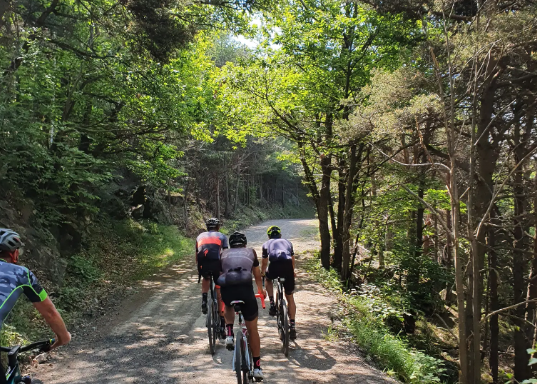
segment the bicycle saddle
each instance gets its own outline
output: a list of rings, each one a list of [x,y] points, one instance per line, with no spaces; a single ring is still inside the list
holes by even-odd
[[[238,301],[233,301],[229,304],[234,305],[241,304],[245,304],[244,301],[240,300],[236,300]]]
[[[280,278],[279,276],[278,281],[282,282],[282,283],[286,281],[286,279],[281,277]]]

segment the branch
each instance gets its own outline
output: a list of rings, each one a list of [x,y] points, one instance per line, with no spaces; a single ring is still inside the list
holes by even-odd
[[[450,172],[450,169],[445,164],[441,163],[429,163],[415,164],[411,164],[403,163],[398,161],[386,154],[381,150],[377,147],[372,144],[372,146],[384,156],[390,160],[400,165],[408,167],[432,166],[439,166],[445,170],[446,172]]]
[[[519,163],[515,165],[509,174],[508,174],[503,182],[498,189],[494,194],[491,199],[490,203],[478,226],[476,230],[476,237],[478,237],[482,228],[483,224],[490,213],[498,195],[503,189],[503,188],[512,175],[517,169],[520,165],[524,163],[527,158],[537,149],[537,145],[536,143],[520,161]]]
[[[441,214],[437,212],[435,208],[434,208],[420,197],[404,185],[401,185],[405,190],[429,209],[437,218],[441,223],[441,224],[446,232],[450,233],[451,231],[448,226],[446,222],[444,220]]]
[[[501,309],[494,311],[490,313],[481,320],[480,323],[482,323],[492,316],[506,311],[517,307],[521,305],[530,303],[535,302],[537,302],[537,299],[530,299],[532,300],[527,300]]]

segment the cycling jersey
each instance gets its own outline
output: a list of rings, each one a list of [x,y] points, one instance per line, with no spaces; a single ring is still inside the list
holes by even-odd
[[[221,257],[221,268],[222,274],[218,280],[218,284],[221,286],[227,286],[245,284],[251,284],[252,280],[252,269],[259,266],[259,261],[256,252],[251,248],[246,248],[232,248],[223,251]]]
[[[292,256],[294,255],[293,247],[291,242],[285,239],[279,238],[270,239],[262,245],[262,257],[267,258],[268,256],[270,262],[292,260]]]
[[[222,249],[225,249],[229,247],[227,237],[221,233],[217,231],[210,231],[208,232],[204,232],[199,235],[196,240],[196,253],[198,257],[198,263],[202,260],[219,260]]]
[[[16,303],[21,294],[25,294],[31,302],[43,302],[47,297],[47,293],[39,284],[37,279],[34,274],[25,267],[9,263],[0,258],[0,329],[6,318]]]
[[[230,307],[232,301],[241,300],[245,303],[240,307],[245,321],[254,321],[258,316],[258,308],[252,282],[252,269],[259,266],[259,262],[256,252],[251,248],[232,248],[223,251],[221,257],[221,269],[223,272],[219,278],[218,283],[221,287],[221,294],[222,300],[226,306]]]

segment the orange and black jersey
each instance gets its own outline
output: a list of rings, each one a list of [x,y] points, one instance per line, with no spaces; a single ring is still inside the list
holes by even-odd
[[[199,235],[196,240],[196,250],[197,260],[198,264],[199,264],[205,261],[216,261],[220,260],[220,256],[222,249],[226,249],[230,247],[229,246],[227,237],[223,234],[217,231],[211,231],[207,232],[204,232]]]

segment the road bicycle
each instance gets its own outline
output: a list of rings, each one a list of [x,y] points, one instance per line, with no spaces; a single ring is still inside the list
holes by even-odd
[[[288,317],[288,310],[286,301],[284,297],[284,293],[283,284],[285,282],[285,278],[279,277],[275,280],[277,281],[277,292],[275,305],[276,309],[276,315],[278,332],[283,345],[282,349],[285,356],[288,357],[289,353],[289,347],[290,329]]]
[[[230,304],[234,306],[235,313],[238,315],[240,331],[236,337],[232,365],[233,369],[236,374],[238,384],[254,382],[253,372],[254,368],[252,355],[249,344],[247,327],[246,326],[242,316],[241,305],[243,305],[245,301],[232,301]],[[260,294],[255,294],[256,298],[261,298],[262,308],[265,309],[264,296]],[[254,381],[261,381],[261,379],[257,379]]]
[[[21,353],[33,350],[38,350],[41,352],[48,352],[51,346],[55,341],[53,338],[48,340],[42,341],[23,346],[18,345],[11,347],[0,347],[0,352],[6,352],[8,355],[8,366],[6,372],[6,384],[31,384],[32,380],[29,376],[22,376],[18,359],[18,355]]]
[[[210,351],[213,356],[216,350],[216,341],[218,338],[222,338],[225,333],[221,323],[218,302],[214,280],[212,273],[210,276],[210,299],[208,299],[208,308],[206,320],[206,324],[209,340]]]

